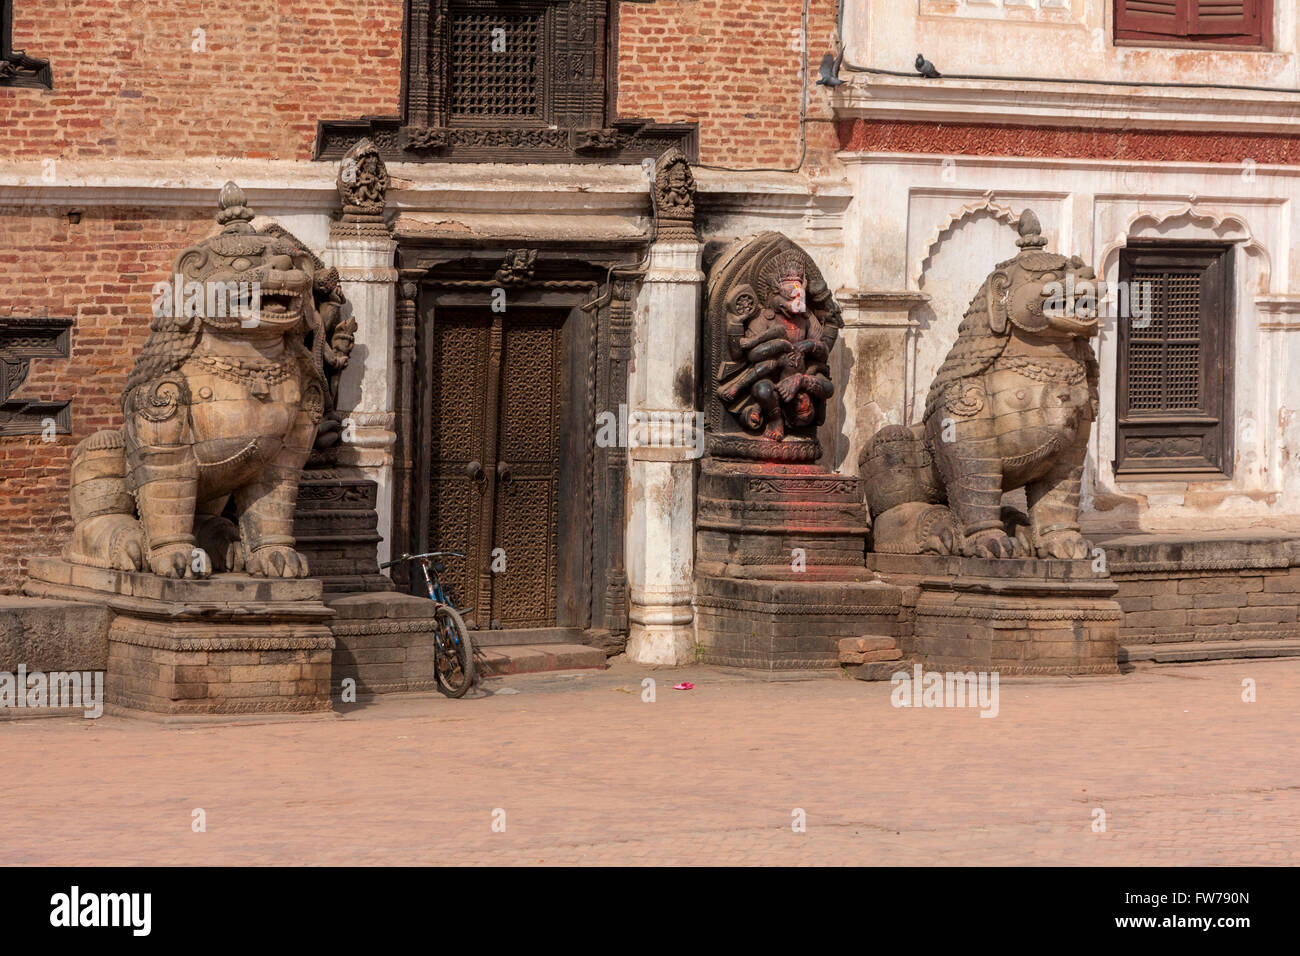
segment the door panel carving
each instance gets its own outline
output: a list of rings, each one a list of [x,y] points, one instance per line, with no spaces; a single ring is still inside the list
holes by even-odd
[[[477,569],[487,564],[480,543],[483,538],[485,477],[471,477],[471,463],[484,461],[489,450],[485,448],[488,378],[490,323],[485,316],[451,312],[434,324],[433,373],[429,390],[433,404],[431,420],[431,468],[429,549],[465,551],[467,559],[446,559],[446,581],[459,607],[472,606],[476,602]]]
[[[518,319],[512,317],[505,322],[500,441],[494,545],[504,549],[507,559],[507,572],[493,576],[493,617],[507,626],[548,626],[555,623],[558,515],[561,387],[563,355],[560,323],[556,318]]]
[[[557,598],[559,479],[564,378],[563,314],[552,312],[521,313],[507,317],[493,313],[449,310],[436,315],[433,325],[433,374],[431,383],[430,550],[465,550],[468,560],[447,560],[448,577],[458,604],[474,606],[473,626],[517,628],[555,626]],[[492,572],[494,556],[504,553],[504,571]]]

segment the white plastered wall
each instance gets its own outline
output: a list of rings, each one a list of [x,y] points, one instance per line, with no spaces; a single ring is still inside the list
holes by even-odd
[[[954,157],[902,154],[843,154],[855,198],[846,222],[846,235],[858,237],[852,253],[857,275],[843,292],[845,299],[928,293],[908,306],[907,318],[872,342],[891,359],[868,374],[848,377],[846,405],[879,409],[845,428],[844,471],[855,471],[858,452],[881,422],[915,422],[935,357],[945,351],[959,319],[982,279],[1014,249],[1014,224],[1025,207],[1037,211],[1051,251],[1080,255],[1111,283],[1117,279],[1120,252],[1133,238],[1229,242],[1233,247],[1233,368],[1231,395],[1234,458],[1230,478],[1207,481],[1116,481],[1111,468],[1115,452],[1116,340],[1113,319],[1096,343],[1101,369],[1101,408],[1085,467],[1084,516],[1089,527],[1177,530],[1253,526],[1300,527],[1300,377],[1292,372],[1300,358],[1300,298],[1292,294],[1293,248],[1300,245],[1291,213],[1292,198],[1300,194],[1300,170],[1279,167],[1041,159]]]

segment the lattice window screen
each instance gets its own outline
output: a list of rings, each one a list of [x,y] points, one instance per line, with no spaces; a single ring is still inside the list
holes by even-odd
[[[1123,251],[1119,278],[1128,284],[1132,314],[1117,319],[1118,333],[1116,475],[1139,474],[1148,476],[1229,473],[1231,468],[1231,343],[1232,311],[1230,250],[1226,247],[1197,244],[1139,244]]]
[[[484,11],[452,7],[450,21],[450,113],[456,119],[528,120],[542,118],[541,64],[544,48],[544,13],[539,10],[507,11]]]
[[[1144,272],[1134,274],[1132,281],[1142,289],[1142,298],[1151,305],[1151,317],[1147,322],[1134,321],[1129,340],[1128,383],[1129,409],[1133,411],[1179,411],[1201,409],[1201,279],[1199,273]]]

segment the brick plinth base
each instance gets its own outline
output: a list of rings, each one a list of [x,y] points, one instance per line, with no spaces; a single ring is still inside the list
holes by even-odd
[[[170,580],[152,575],[91,568],[47,558],[33,560],[24,589],[29,595],[105,606],[114,616],[108,635],[105,693],[109,709],[142,711],[171,716],[315,712],[330,709],[330,672],[334,641],[328,625],[335,614],[321,602],[321,584],[315,580],[282,580],[224,574],[201,580]]]
[[[1266,529],[1242,529],[1238,531],[1127,534],[1094,539],[1104,551],[1118,589],[1117,599],[1124,613],[1120,628],[1121,660],[1168,662],[1290,656],[1300,656],[1300,534]]]
[[[900,636],[901,589],[870,581],[749,580],[715,577],[697,578],[696,619],[698,644],[706,663],[781,671],[832,668],[840,665],[840,641],[845,638]]]
[[[903,589],[903,619],[910,619],[900,643],[903,656],[929,670],[996,671],[1005,675],[1073,675],[1118,673],[1118,634],[1121,612],[1113,598],[1118,588],[1107,576],[1094,571],[1090,562],[1023,559],[999,560],[947,557],[871,554],[867,566]]]
[[[388,592],[344,595],[330,598],[327,603],[339,615],[331,626],[336,642],[333,658],[333,687],[336,693],[341,691],[343,680],[352,679],[359,695],[434,690],[434,632],[436,620],[431,612],[434,606],[430,600],[406,594]]]

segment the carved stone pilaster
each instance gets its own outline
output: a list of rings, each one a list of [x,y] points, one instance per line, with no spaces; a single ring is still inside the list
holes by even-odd
[[[647,271],[637,296],[632,371],[628,385],[628,421],[639,423],[628,430],[628,476],[627,555],[630,628],[627,649],[629,658],[644,664],[679,665],[692,662],[695,651],[693,617],[695,463],[704,449],[700,417],[695,408],[699,305],[704,276],[701,270],[702,245],[682,238],[667,240],[662,238],[651,245]]]

